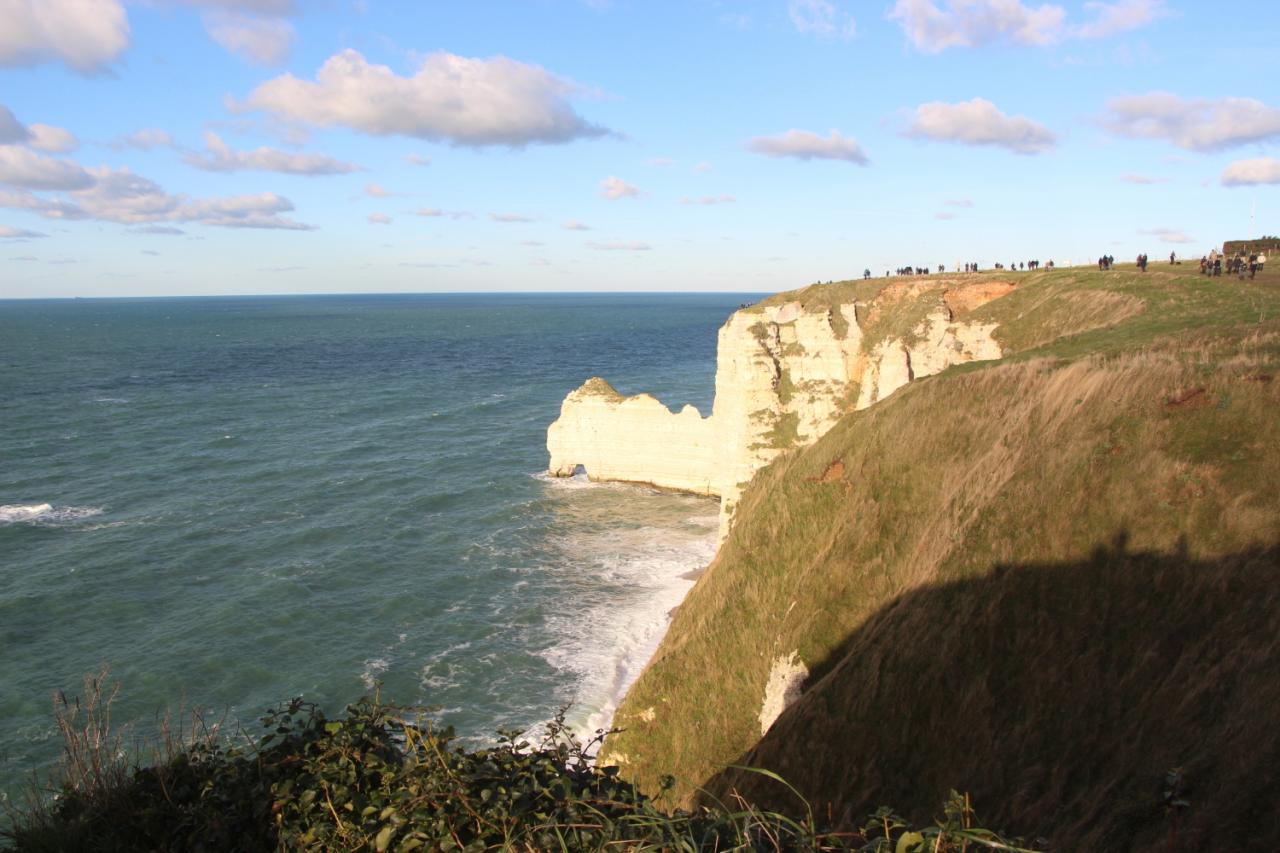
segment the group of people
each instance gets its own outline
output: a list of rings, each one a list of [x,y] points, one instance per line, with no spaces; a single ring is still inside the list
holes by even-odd
[[[885,277],[896,276],[908,276],[931,275],[933,270],[929,267],[903,266],[892,271],[886,270]],[[1008,267],[1000,263],[993,264],[993,268],[997,270],[1007,270],[1016,271],[1037,270],[1042,268],[1041,261],[1037,259],[1028,261],[1011,263]],[[980,265],[975,262],[956,264],[956,270],[963,268],[963,273],[975,273],[980,271]],[[945,273],[946,265],[939,264],[936,269],[937,274]],[[872,275],[870,269],[864,269],[863,278],[870,279]],[[1051,259],[1043,266],[1047,269],[1054,269],[1054,263]]]
[[[1108,254],[1106,255],[1100,256],[1097,262],[1099,271],[1104,271],[1112,269],[1114,262],[1114,257]]]
[[[1250,280],[1254,278],[1258,272],[1263,272],[1266,261],[1266,257],[1264,252],[1251,253],[1246,256],[1242,253],[1228,258],[1214,250],[1200,260],[1200,274],[1215,277],[1221,276],[1225,268],[1228,275],[1235,274],[1242,281],[1247,270]]]
[[[995,263],[994,268],[998,270],[1022,271],[1039,269],[1042,263],[1038,260],[1021,262],[1013,262],[1007,267],[1001,263]],[[1054,263],[1051,259],[1046,266],[1047,269],[1053,269]]]
[[[1144,253],[1140,253],[1136,259],[1136,264],[1140,271],[1144,273],[1147,271],[1148,261],[1148,256]]]

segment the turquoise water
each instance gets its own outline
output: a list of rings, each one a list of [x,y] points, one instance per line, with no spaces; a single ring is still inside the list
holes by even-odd
[[[716,331],[743,295],[371,296],[0,302],[0,791],[57,757],[49,700],[53,691],[79,692],[82,676],[106,663],[122,687],[115,717],[145,727],[159,709],[184,702],[252,721],[264,708],[299,694],[334,712],[380,683],[384,699],[441,706],[437,716],[470,738],[534,726],[568,702],[575,725],[598,726],[647,658],[673,608],[713,553],[717,509],[711,501],[635,487],[546,478],[545,432],[565,394],[591,375],[605,375],[625,394],[651,390],[672,407],[689,402],[710,413]]]

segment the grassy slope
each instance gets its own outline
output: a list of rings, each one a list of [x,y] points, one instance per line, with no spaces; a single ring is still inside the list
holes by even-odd
[[[782,457],[758,475],[741,502],[733,533],[679,611],[661,648],[622,706],[608,750],[643,787],[670,771],[687,798],[699,784],[746,789],[766,800],[781,794],[719,771],[744,759],[778,768],[821,808],[854,814],[888,801],[926,815],[946,786],[975,789],[980,810],[1011,830],[1060,836],[1058,849],[1074,849],[1088,824],[1116,850],[1116,839],[1152,838],[1162,817],[1153,807],[1164,770],[1181,762],[1201,774],[1187,833],[1246,819],[1254,792],[1276,782],[1280,737],[1261,724],[1275,717],[1280,641],[1276,551],[1280,538],[1280,381],[1269,380],[1280,368],[1280,275],[1253,283],[1159,272],[1065,270],[1018,276],[1019,289],[970,315],[999,322],[1005,361],[965,367],[914,383],[879,405],[848,416],[815,446]],[[771,660],[796,649],[812,670],[805,698],[781,718],[757,753],[758,713]],[[1064,683],[1083,692],[1080,719],[1128,735],[1088,738],[1089,727],[1076,725]],[[962,641],[974,634],[998,638],[975,651]],[[837,459],[844,470],[824,479]]]

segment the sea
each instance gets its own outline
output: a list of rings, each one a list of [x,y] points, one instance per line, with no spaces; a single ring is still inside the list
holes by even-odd
[[[0,301],[0,792],[10,793],[54,768],[62,745],[51,714],[54,695],[80,696],[85,676],[106,669],[119,690],[111,722],[136,736],[148,732],[165,712],[198,707],[253,734],[263,711],[298,696],[335,715],[364,695],[431,709],[430,716],[476,746],[492,741],[498,731],[534,731],[564,707],[572,727],[586,735],[608,725],[615,704],[652,654],[674,609],[715,552],[716,502],[639,486],[547,477],[546,431],[566,394],[591,376],[605,376],[623,393],[651,392],[675,410],[688,402],[711,413],[717,329],[749,294],[497,294],[493,295],[377,295]]]

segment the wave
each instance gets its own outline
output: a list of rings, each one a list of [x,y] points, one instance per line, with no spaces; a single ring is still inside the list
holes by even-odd
[[[607,729],[622,698],[656,651],[669,626],[672,614],[693,586],[695,576],[713,560],[716,546],[717,517],[698,509],[678,521],[627,529],[613,528],[590,533],[577,532],[563,539],[562,561],[591,576],[588,586],[596,588],[596,594],[582,593],[572,612],[552,614],[547,626],[559,640],[541,653],[545,660],[577,685],[569,722],[583,740],[589,740],[597,730]]]
[[[39,526],[51,526],[70,523],[101,514],[103,510],[99,507],[88,507],[66,506],[57,507],[47,503],[24,505],[0,505],[0,524],[26,523]]]

